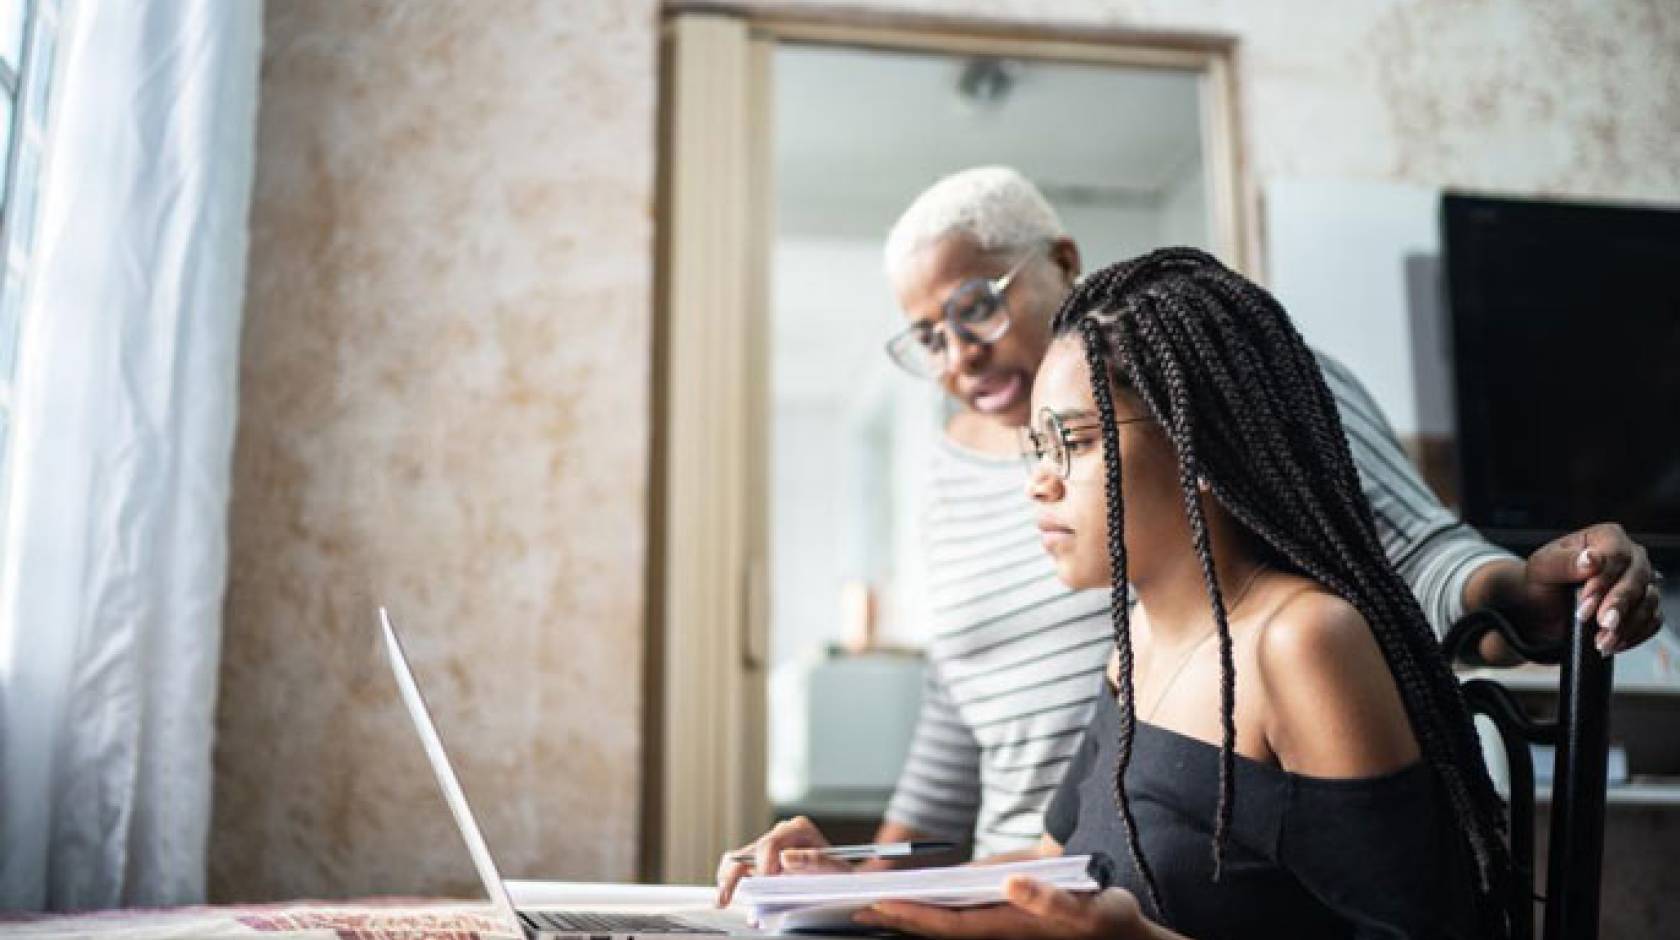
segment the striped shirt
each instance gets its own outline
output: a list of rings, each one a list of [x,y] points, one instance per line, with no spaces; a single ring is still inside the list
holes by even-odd
[[[972,836],[977,857],[1031,847],[1043,833],[1042,814],[1089,722],[1111,644],[1107,590],[1071,591],[1058,580],[1049,557],[1042,551],[1020,459],[977,453],[943,439],[933,458],[923,525],[927,586],[928,668],[923,700],[911,748],[886,814],[888,819],[930,835],[960,840]],[[1319,361],[1337,404],[1365,495],[1371,503],[1383,548],[1419,599],[1438,631],[1462,616],[1464,583],[1483,562],[1511,555],[1489,544],[1446,509],[1419,477],[1373,399],[1347,369],[1320,353]]]

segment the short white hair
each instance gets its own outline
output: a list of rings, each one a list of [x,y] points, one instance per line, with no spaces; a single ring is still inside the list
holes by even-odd
[[[885,240],[884,263],[888,278],[896,284],[911,258],[925,248],[950,236],[961,235],[972,239],[979,249],[986,252],[1020,248],[1066,236],[1059,216],[1035,185],[1018,171],[1001,165],[967,169],[944,177],[922,192],[898,219]]]

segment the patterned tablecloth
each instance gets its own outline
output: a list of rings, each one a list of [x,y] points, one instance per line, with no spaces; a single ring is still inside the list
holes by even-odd
[[[0,912],[0,937],[45,938],[81,937],[128,940],[174,940],[178,938],[317,938],[327,940],[469,940],[515,936],[498,925],[487,902],[444,901],[409,898],[382,898],[340,902],[303,901],[243,906],[211,906],[145,910],[131,909],[78,914],[25,914]]]

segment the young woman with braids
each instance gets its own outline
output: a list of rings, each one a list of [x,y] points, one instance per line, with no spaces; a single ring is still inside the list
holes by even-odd
[[[1115,645],[1104,695],[1082,746],[1048,809],[1043,853],[1105,854],[1114,887],[1081,897],[1025,882],[1010,885],[1010,905],[957,911],[888,902],[859,915],[860,923],[951,937],[1487,937],[1501,934],[1496,898],[1510,877],[1497,800],[1456,687],[1416,600],[1383,553],[1333,402],[1314,357],[1272,297],[1198,250],[1171,248],[1101,270],[1073,291],[1054,320],[1054,340],[1033,386],[1030,491],[1058,576],[1072,588],[1108,587]]]
[[[906,322],[885,348],[897,366],[941,389],[953,414],[917,471],[916,555],[903,581],[915,628],[925,639],[925,683],[912,741],[875,841],[935,839],[969,843],[976,858],[1032,849],[1043,832],[1043,811],[1072,758],[1094,707],[1110,642],[1106,591],[1068,589],[1039,549],[1032,503],[1021,493],[1015,429],[1029,422],[1033,381],[1050,341],[1051,319],[1081,274],[1080,251],[1043,195],[1024,175],[1005,167],[975,167],[942,178],[914,199],[885,240],[884,268]],[[1582,617],[1597,618],[1602,650],[1624,649],[1648,638],[1661,622],[1658,591],[1647,553],[1614,524],[1598,524],[1565,535],[1522,560],[1489,543],[1440,503],[1412,466],[1377,402],[1350,371],[1329,356],[1319,355],[1382,546],[1440,635],[1469,610],[1496,608],[1531,642],[1543,643],[1567,630],[1579,588]],[[775,872],[778,850],[817,842],[819,835],[791,823],[759,844],[758,871]],[[720,859],[719,882],[725,887],[747,867]],[[1496,635],[1479,652],[1492,662],[1507,658]]]
[[[971,840],[975,858],[1005,858],[1040,847],[1047,805],[1071,767],[1101,786],[1112,750],[1094,761],[1079,735],[1113,704],[1099,685],[1112,640],[1109,573],[1069,580],[1060,548],[1055,566],[1038,551],[1033,505],[1020,492],[1014,427],[1043,418],[1031,398],[1060,307],[1058,349],[1081,341],[1084,314],[1156,284],[1160,271],[1120,286],[1116,267],[1087,281],[1070,306],[1062,306],[1081,274],[1080,252],[1041,193],[1018,171],[979,166],[942,178],[912,201],[886,240],[886,270],[907,325],[887,346],[895,363],[942,388],[955,411],[927,467],[923,511],[927,678],[913,742],[876,840]],[[1268,758],[1274,739],[1253,736],[1262,679],[1243,639],[1276,598],[1282,576],[1306,573],[1388,634],[1411,623],[1387,575],[1346,581],[1345,565],[1376,565],[1346,506],[1368,502],[1380,547],[1439,633],[1470,609],[1496,608],[1534,643],[1557,637],[1575,615],[1596,620],[1605,654],[1644,642],[1661,624],[1656,577],[1646,552],[1618,525],[1603,523],[1571,532],[1521,560],[1491,545],[1444,508],[1412,468],[1377,403],[1353,374],[1326,355],[1307,362],[1277,314],[1247,327],[1228,323],[1235,313],[1275,307],[1262,293],[1224,271],[1211,324],[1181,324],[1177,314],[1152,314],[1138,347],[1194,351],[1170,363],[1191,392],[1193,441],[1210,487],[1205,529],[1232,637],[1235,755]],[[1218,674],[1218,620],[1201,621],[1212,633],[1194,647],[1150,624],[1171,606],[1158,581],[1130,626],[1138,719],[1177,729],[1171,717],[1191,700],[1205,721],[1196,738],[1223,742],[1222,712],[1191,695]],[[753,862],[719,858],[719,904],[746,873],[776,874],[783,858],[828,841],[808,820],[791,818],[752,842]],[[1308,570],[1245,528],[1234,542],[1228,524],[1240,506],[1281,514],[1261,520],[1341,565]],[[1145,497],[1133,479],[1124,486],[1131,573],[1144,570],[1145,552],[1132,539],[1144,520],[1183,502],[1177,487],[1160,487]],[[1302,453],[1237,459],[1208,441],[1266,442],[1281,414],[1292,434],[1307,434]],[[1221,812],[1231,853],[1243,834],[1244,781],[1254,769],[1229,751],[1219,757],[1238,794]],[[1092,421],[1066,427],[1082,448],[1065,497],[1090,499],[1102,489],[1079,484],[1079,473],[1093,473]],[[1438,760],[1442,739],[1417,722],[1408,697],[1401,699],[1422,758]],[[1415,691],[1432,675],[1404,658],[1379,660]],[[1141,421],[1119,425],[1120,440],[1172,441],[1170,419],[1149,438]],[[1103,558],[1101,537],[1084,524],[1071,532],[1083,558]],[[1183,755],[1146,746],[1153,733],[1145,727],[1130,767]],[[1121,390],[1114,405],[1130,418],[1149,414],[1137,392]],[[1310,710],[1340,735],[1352,713]],[[1359,485],[1327,471],[1351,452]],[[1135,381],[1126,357],[1110,358],[1108,368],[1122,383]],[[1139,368],[1156,384],[1167,363],[1145,355]],[[1259,553],[1269,567],[1253,570],[1246,555],[1222,556],[1241,547]],[[1315,400],[1322,368],[1335,411]],[[1194,539],[1171,549],[1200,566]],[[1142,855],[1161,874],[1163,864],[1145,836]],[[1175,917],[1172,878],[1163,876],[1165,906]],[[1100,806],[1063,795],[1061,810]],[[1496,643],[1480,652],[1495,662],[1510,655]],[[1100,320],[1108,334],[1140,327]],[[1252,381],[1257,355],[1268,370]]]

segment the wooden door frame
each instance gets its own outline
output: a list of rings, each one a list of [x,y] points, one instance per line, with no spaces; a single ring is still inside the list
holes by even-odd
[[[1248,275],[1256,276],[1255,194],[1242,158],[1235,80],[1236,40],[1220,35],[1042,27],[1010,22],[836,9],[687,2],[666,4],[662,26],[657,263],[655,288],[653,465],[650,481],[648,604],[640,875],[648,881],[703,882],[711,878],[719,852],[757,834],[769,820],[765,757],[768,594],[769,273],[772,221],[771,55],[778,42],[1196,71],[1201,76],[1207,193],[1215,252]]]

